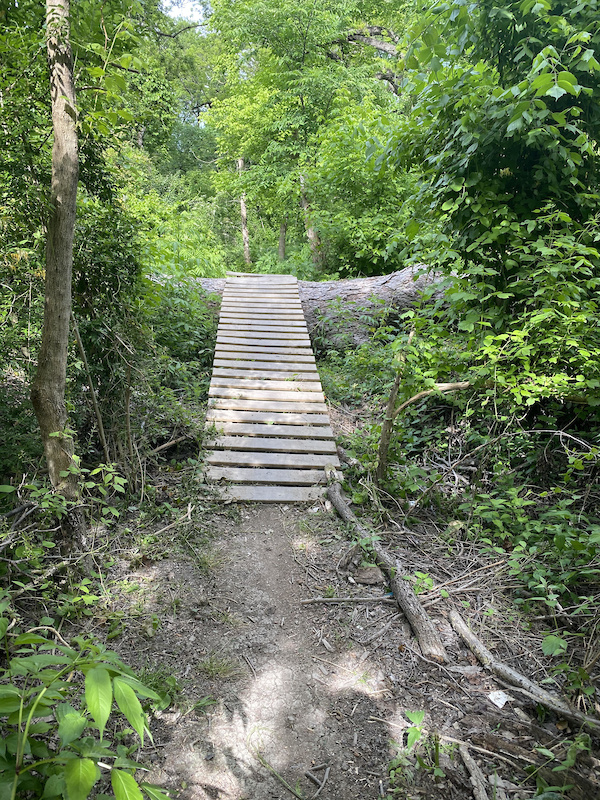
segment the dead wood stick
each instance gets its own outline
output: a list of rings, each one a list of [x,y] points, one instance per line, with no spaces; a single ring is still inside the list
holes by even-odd
[[[194,508],[189,502],[188,506],[186,514],[185,514],[170,524],[155,532],[153,535],[157,536],[171,529],[179,524],[183,522],[186,524],[192,523],[191,514]]]
[[[19,589],[11,593],[11,601],[28,591],[35,588],[43,583],[44,581],[53,576],[62,569],[71,564],[73,560],[63,560],[47,569],[37,578],[31,581]]]
[[[395,598],[410,624],[424,655],[439,663],[446,663],[448,659],[441,640],[430,619],[417,597],[409,581],[404,580],[405,569],[401,562],[389,553],[379,542],[375,541],[370,533],[358,520],[342,497],[340,483],[334,482],[328,486],[328,496],[341,518],[346,522],[352,525],[362,538],[370,539],[372,548],[375,554],[378,566],[385,572]]]
[[[460,381],[462,382],[446,383],[436,383],[432,389],[422,391],[418,393],[402,403],[399,407],[395,409],[393,417],[394,419],[409,405],[421,399],[437,393],[449,393],[462,390],[467,389],[471,386],[471,382],[467,381]]]
[[[466,768],[469,774],[475,800],[490,800],[486,790],[485,778],[481,770],[464,745],[459,745],[459,751]]]
[[[393,605],[397,605],[396,600],[385,596],[379,597],[351,597],[339,598],[317,597],[301,600],[299,604],[312,604],[316,603],[333,604],[338,604],[351,603],[362,604],[381,603]]]
[[[150,451],[147,455],[150,456],[154,455],[179,443],[187,439],[192,438],[192,434],[186,434],[170,441]]]
[[[547,691],[511,667],[495,659],[493,655],[468,627],[460,615],[455,609],[451,609],[449,616],[450,621],[454,629],[473,653],[483,665],[500,678],[506,681],[512,686],[527,693],[537,702],[564,717],[580,725],[589,725],[596,733],[600,733],[600,721],[573,709],[561,698]]]
[[[324,774],[323,779],[319,787],[313,796],[312,795],[312,800],[316,800],[322,791],[326,784],[328,780],[330,772],[330,767],[328,766],[325,770]]]

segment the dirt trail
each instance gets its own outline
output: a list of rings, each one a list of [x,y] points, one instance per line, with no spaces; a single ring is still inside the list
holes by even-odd
[[[322,549],[311,532],[302,529],[302,516],[289,507],[255,506],[242,511],[242,518],[219,543],[224,562],[197,586],[185,585],[192,577],[184,564],[172,565],[171,580],[179,583],[177,594],[197,617],[194,634],[189,635],[190,621],[183,607],[178,610],[179,625],[173,625],[155,636],[156,649],[165,644],[172,652],[174,632],[179,666],[191,666],[187,676],[201,693],[212,694],[218,701],[203,714],[163,714],[157,740],[162,740],[160,765],[149,777],[155,782],[179,791],[179,797],[191,800],[214,798],[265,800],[293,796],[272,773],[276,772],[302,797],[312,797],[318,789],[304,774],[312,770],[322,781],[327,765],[330,775],[319,797],[332,800],[355,800],[380,797],[390,757],[388,726],[372,718],[388,717],[394,706],[390,681],[366,649],[346,638],[335,623],[340,610],[299,604],[310,595],[307,582],[325,592],[330,570],[312,560],[310,551]],[[138,579],[156,570],[157,566],[138,572]],[[202,596],[203,613],[198,614],[198,593]],[[209,674],[234,670],[233,676]],[[333,551],[343,549],[336,539]]]
[[[349,545],[342,523],[320,504],[314,508],[263,505],[207,507],[187,534],[180,532],[179,545],[163,542],[153,553],[138,556],[138,567],[121,560],[113,577],[120,589],[116,609],[123,613],[124,627],[115,647],[151,687],[176,693],[175,703],[152,719],[154,746],[145,752],[146,779],[170,790],[179,800],[274,800],[314,798],[319,788],[305,774],[326,782],[318,796],[323,800],[470,800],[474,795],[455,743],[468,741],[478,755],[491,796],[501,797],[499,779],[512,800],[527,800],[532,788],[520,785],[524,773],[517,760],[530,765],[533,743],[559,744],[562,734],[551,718],[540,728],[532,701],[509,693],[504,709],[497,708],[491,693],[502,688],[459,641],[443,614],[444,602],[431,611],[451,661],[446,667],[423,659],[403,615],[385,595],[387,589],[377,568],[361,567],[352,577],[335,569]],[[387,535],[414,577],[449,587],[454,603],[460,603],[474,629],[494,638],[496,652],[524,672],[544,674],[533,661],[515,612],[498,591],[498,573],[505,561],[482,567],[474,544],[456,540],[453,545],[425,532]],[[344,605],[302,604],[303,599],[322,596],[370,598],[369,602]],[[173,558],[172,552],[185,541],[190,557]],[[509,752],[515,762],[495,759],[490,751]],[[407,733],[412,724],[414,748],[407,750]],[[408,721],[407,712],[422,712],[422,720]],[[206,551],[206,535],[212,535],[212,548]],[[389,774],[389,764],[395,759],[396,774]]]

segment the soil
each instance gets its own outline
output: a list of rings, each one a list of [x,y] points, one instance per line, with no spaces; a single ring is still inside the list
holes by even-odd
[[[156,545],[133,561],[121,559],[114,568],[113,581],[119,588],[113,612],[124,614],[122,635],[110,643],[147,683],[160,691],[170,690],[174,702],[151,718],[154,743],[142,753],[149,771],[145,778],[184,800],[266,800],[320,797],[324,800],[367,800],[384,797],[465,800],[473,796],[469,778],[454,742],[473,743],[491,796],[526,800],[534,791],[520,783],[527,778],[517,765],[520,758],[493,758],[500,746],[493,736],[530,754],[537,740],[551,747],[566,733],[559,720],[546,719],[540,728],[532,703],[500,686],[459,641],[445,617],[442,596],[431,594],[431,613],[452,661],[446,668],[424,660],[406,622],[391,599],[379,570],[364,564],[351,574],[335,569],[351,545],[344,527],[325,502],[310,508],[294,506],[212,506],[187,528],[210,533],[211,542],[188,535],[188,556],[173,557]],[[547,676],[546,666],[531,662],[530,647],[518,645],[518,657],[505,642],[514,640],[518,617],[505,606],[496,586],[500,566],[487,565],[483,571],[474,550],[459,540],[453,546],[428,533],[403,536],[390,532],[395,544],[425,590],[447,581],[451,600],[470,614],[472,626],[480,633],[492,616],[496,653],[534,678]],[[309,599],[350,597],[369,600],[348,604],[306,603]],[[509,702],[500,710],[490,698],[491,692],[505,689]],[[418,740],[410,751],[406,748],[408,735]],[[408,715],[424,711],[423,720]]]

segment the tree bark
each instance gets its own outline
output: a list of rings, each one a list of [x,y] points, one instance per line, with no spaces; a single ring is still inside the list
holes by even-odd
[[[67,356],[69,336],[74,233],[78,176],[78,142],[76,126],[77,115],[69,33],[69,0],[46,0],[47,35],[47,53],[49,65],[53,132],[54,136],[52,156],[51,206],[47,230],[44,320],[36,375],[32,385],[31,398],[40,428],[51,482],[55,490],[71,501],[78,499],[78,481],[75,468],[73,438],[68,429],[65,399]]]
[[[280,227],[278,249],[278,257],[280,261],[285,261],[286,255],[286,244],[287,222],[287,218],[280,223]]]
[[[333,482],[328,485],[328,496],[336,510],[342,519],[353,526],[362,539],[370,539],[370,545],[376,557],[377,564],[385,573],[397,603],[405,615],[416,637],[424,656],[432,659],[439,663],[447,663],[448,658],[440,637],[434,627],[432,622],[417,597],[410,583],[404,579],[405,570],[399,559],[388,552],[369,532],[359,521],[342,497],[339,483]]]
[[[240,200],[241,222],[244,257],[244,261],[247,265],[251,264],[250,248],[249,241],[249,234],[247,220],[247,211],[244,192],[241,193]],[[238,158],[237,163],[238,172],[241,174],[244,168],[244,158]]]
[[[321,244],[318,234],[312,223],[312,217],[310,205],[305,193],[305,186],[304,177],[301,173],[299,177],[301,189],[300,198],[300,204],[304,214],[305,227],[314,266],[319,267],[321,263],[321,254],[320,250]]]

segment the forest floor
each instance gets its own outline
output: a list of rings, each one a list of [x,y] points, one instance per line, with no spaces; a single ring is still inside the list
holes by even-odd
[[[313,506],[223,505],[203,496],[189,497],[190,514],[161,536],[148,532],[133,548],[127,530],[121,536],[122,547],[109,576],[112,597],[106,620],[118,635],[109,643],[156,691],[170,693],[173,703],[152,717],[153,744],[142,751],[149,779],[183,800],[265,800],[320,797],[324,800],[372,800],[383,798],[470,800],[474,793],[457,745],[467,741],[482,770],[490,798],[524,800],[536,792],[525,771],[539,764],[536,745],[556,751],[557,765],[576,735],[563,720],[548,716],[541,722],[533,702],[506,689],[480,665],[458,638],[446,618],[451,603],[458,608],[495,655],[539,682],[550,677],[551,660],[533,658],[542,641],[505,595],[509,582],[503,560],[483,557],[474,544],[457,535],[450,541],[429,524],[407,535],[393,526],[382,535],[410,568],[451,659],[446,667],[424,659],[401,612],[390,598],[381,574],[375,567],[362,564],[351,575],[336,568],[351,545],[347,529],[324,501]],[[180,475],[163,473],[154,480],[162,491],[182,490]],[[351,597],[365,602],[334,604],[307,599]],[[597,762],[588,754],[584,775],[592,776]],[[577,791],[570,797],[592,800]],[[417,741],[408,750],[407,736]]]

